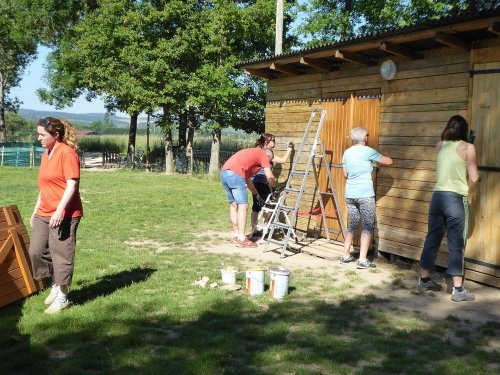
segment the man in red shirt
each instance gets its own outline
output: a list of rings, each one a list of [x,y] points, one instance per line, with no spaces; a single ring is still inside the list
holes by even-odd
[[[228,159],[223,166],[220,174],[220,178],[230,205],[230,218],[233,228],[233,241],[239,247],[256,247],[257,245],[246,237],[245,232],[248,208],[248,198],[247,187],[254,194],[259,195],[251,179],[256,174],[263,168],[266,177],[271,187],[276,187],[276,181],[270,167],[270,162],[274,156],[273,151],[268,148],[250,148],[241,150]]]

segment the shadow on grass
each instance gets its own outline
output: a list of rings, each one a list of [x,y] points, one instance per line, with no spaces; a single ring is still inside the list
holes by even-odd
[[[98,297],[109,295],[122,288],[127,287],[135,283],[146,281],[156,270],[152,268],[133,268],[135,269],[120,272],[120,273],[104,276],[97,282],[89,286],[71,292],[71,301],[73,305],[82,305]]]
[[[213,302],[203,307],[203,312],[193,320],[187,319],[177,320],[175,310],[152,316],[139,316],[128,319],[116,319],[116,312],[128,306],[121,304],[101,306],[100,319],[73,325],[45,343],[52,353],[60,351],[65,353],[59,358],[31,350],[30,359],[34,362],[26,366],[7,366],[8,373],[30,373],[36,368],[50,368],[50,374],[131,374],[290,374],[439,374],[443,375],[480,373],[485,374],[496,372],[485,369],[484,364],[498,364],[498,353],[488,353],[466,346],[455,345],[446,338],[446,326],[419,324],[413,328],[401,327],[396,314],[390,317],[377,308],[389,302],[370,295],[359,297],[337,304],[315,301],[300,302],[291,298],[281,302],[270,301],[266,309],[258,308],[258,300],[239,294],[228,296],[228,292],[206,291],[213,294]],[[444,322],[451,326],[455,322]]]

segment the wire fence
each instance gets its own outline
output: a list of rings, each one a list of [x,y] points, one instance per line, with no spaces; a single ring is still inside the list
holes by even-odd
[[[191,150],[191,152],[178,148],[172,149],[173,159],[173,166],[176,173],[185,174],[208,174],[211,157],[211,151],[203,150]],[[122,167],[128,167],[141,170],[149,169],[156,172],[165,172],[165,156],[151,158],[148,165],[145,154],[140,149],[135,155],[134,160],[130,160],[126,155],[113,155],[113,153],[103,152],[103,168]],[[219,168],[233,155],[237,151],[219,151]]]
[[[157,172],[165,172],[165,155],[151,157],[148,165],[145,154],[142,150],[138,150],[132,159],[125,154],[121,154],[110,150],[106,150],[102,152],[91,152],[79,151],[80,163],[82,168],[130,168],[142,170],[148,169]],[[29,167],[31,168],[40,166],[41,156],[45,150],[37,144],[27,143],[5,143],[0,145],[0,166]],[[175,148],[172,150],[174,169],[176,173],[185,174],[207,174],[209,170],[211,155],[211,151],[207,150],[187,150],[183,148]],[[219,167],[220,167],[237,151],[219,151]]]
[[[27,167],[40,166],[41,156],[45,150],[37,144],[31,143],[10,143],[4,143],[0,145],[0,167],[4,166]]]

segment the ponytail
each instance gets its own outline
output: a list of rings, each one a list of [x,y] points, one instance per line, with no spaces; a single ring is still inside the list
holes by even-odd
[[[73,126],[67,120],[64,119],[59,121],[64,125],[64,135],[61,141],[77,151],[78,147],[76,133],[76,132]]]

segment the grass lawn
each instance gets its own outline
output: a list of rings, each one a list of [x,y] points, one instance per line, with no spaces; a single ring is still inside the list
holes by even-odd
[[[219,281],[221,256],[203,251],[205,246],[227,240],[203,234],[210,231],[229,232],[228,208],[222,188],[217,181],[122,170],[108,173],[83,171],[81,185],[85,214],[79,227],[75,273],[70,298],[72,306],[58,315],[43,315],[45,291],[0,309],[0,374],[357,374],[499,374],[500,353],[488,349],[488,340],[500,334],[499,322],[478,325],[453,316],[439,322],[428,322],[418,311],[408,312],[378,308],[381,302],[376,293],[352,297],[333,282],[317,290],[314,279],[307,271],[294,273],[292,286],[295,290],[281,302],[270,299],[268,294],[249,298],[246,294],[191,286],[191,282],[204,275]],[[0,172],[0,206],[16,204],[20,209],[27,228],[37,194],[36,182],[38,170],[2,168]],[[240,259],[236,254],[225,261],[238,266]]]

